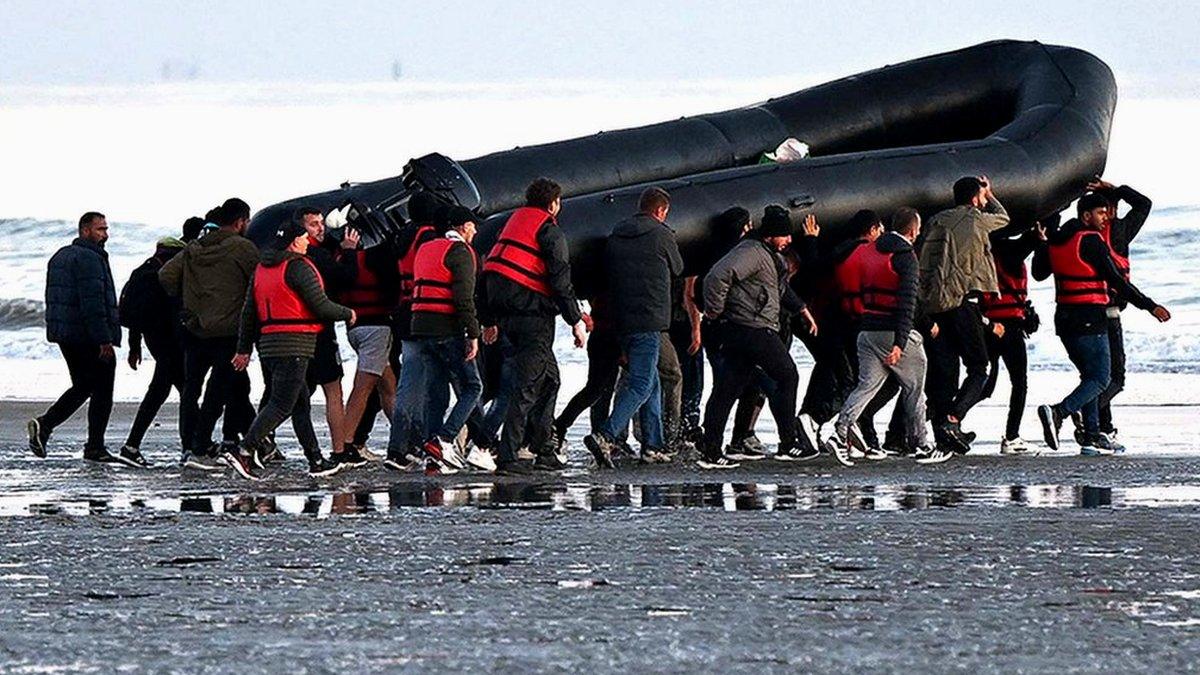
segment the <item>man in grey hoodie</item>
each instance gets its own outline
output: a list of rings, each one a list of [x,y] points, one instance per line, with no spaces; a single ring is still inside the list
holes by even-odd
[[[673,232],[665,223],[670,206],[670,195],[662,188],[650,187],[641,194],[638,214],[617,224],[610,235],[606,247],[606,268],[614,321],[627,362],[628,376],[616,395],[611,415],[597,430],[585,438],[585,443],[601,468],[613,468],[612,456],[617,434],[629,424],[635,413],[639,414],[644,442],[641,457],[643,461],[651,463],[665,461],[662,415],[662,397],[658,366],[664,335],[671,323],[671,281],[682,274],[683,263]]]

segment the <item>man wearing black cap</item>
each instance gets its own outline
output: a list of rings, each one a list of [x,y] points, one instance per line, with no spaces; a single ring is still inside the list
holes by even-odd
[[[256,478],[263,467],[261,454],[267,437],[289,416],[308,463],[310,476],[325,476],[337,472],[339,465],[323,457],[311,422],[307,372],[316,347],[317,336],[328,322],[346,321],[353,326],[356,317],[353,310],[329,301],[318,269],[305,255],[310,244],[309,234],[304,225],[304,209],[299,209],[293,218],[279,229],[271,246],[265,249],[250,283],[241,315],[237,351],[230,364],[236,371],[245,372],[255,341],[258,346],[264,372],[270,383],[270,395],[253,421],[240,448],[225,447],[222,454],[227,464],[245,478]]]
[[[660,352],[664,349],[673,350],[666,334],[671,322],[671,281],[682,273],[683,263],[673,232],[665,223],[670,206],[670,197],[664,189],[652,187],[644,191],[639,200],[639,213],[615,225],[606,245],[606,265],[609,294],[616,330],[620,337],[621,348],[627,359],[627,378],[617,392],[610,417],[584,440],[600,468],[613,468],[612,454],[616,447],[616,437],[637,414],[640,420],[643,439],[640,458],[648,464],[667,461],[663,427],[661,383],[659,369]]]
[[[1144,295],[1124,278],[1102,233],[1108,227],[1111,214],[1109,201],[1102,195],[1092,193],[1082,196],[1077,205],[1078,218],[1070,220],[1055,232],[1047,234],[1047,243],[1036,251],[1032,268],[1032,276],[1040,281],[1054,274],[1056,295],[1055,328],[1072,362],[1080,372],[1080,382],[1070,394],[1057,404],[1039,406],[1038,411],[1047,445],[1052,449],[1059,449],[1059,433],[1063,419],[1078,412],[1082,413],[1084,432],[1080,437],[1081,455],[1091,456],[1119,451],[1109,438],[1101,434],[1098,402],[1111,380],[1111,362],[1106,309],[1112,296],[1151,313],[1160,323],[1170,320],[1170,312]]]
[[[783,206],[771,205],[766,208],[759,228],[719,261],[705,277],[703,287],[705,320],[724,322],[719,372],[714,375],[715,385],[705,410],[700,464],[701,468],[735,468],[738,464],[722,454],[722,437],[733,403],[760,370],[774,383],[768,400],[780,434],[779,454],[789,455],[797,452],[795,434],[795,410],[798,381],[797,369],[779,335],[781,306],[784,302],[795,303],[795,314],[805,310],[786,283],[786,267],[779,255],[791,242],[793,228],[788,211]]]

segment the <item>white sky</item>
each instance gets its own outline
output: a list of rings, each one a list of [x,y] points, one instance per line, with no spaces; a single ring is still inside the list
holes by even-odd
[[[45,84],[103,84],[159,81],[167,67],[175,73],[193,71],[199,79],[218,82],[256,80],[350,82],[390,79],[393,60],[400,59],[407,79],[477,81],[551,78],[664,79],[848,73],[998,38],[1032,39],[1086,48],[1110,63],[1121,79],[1194,95],[1200,58],[1195,35],[1200,25],[1200,3],[1156,0],[1093,1],[1021,0],[958,2],[912,0],[823,2],[670,0],[652,2],[555,0],[488,2],[264,0],[132,0],[88,2],[60,0],[0,0],[0,83]]]

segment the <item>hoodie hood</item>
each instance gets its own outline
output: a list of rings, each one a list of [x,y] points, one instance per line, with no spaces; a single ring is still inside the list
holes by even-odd
[[[1082,222],[1077,218],[1072,218],[1064,223],[1058,228],[1047,233],[1047,240],[1049,244],[1060,244],[1065,242],[1084,227]]]
[[[896,253],[909,251],[913,251],[913,246],[907,239],[900,235],[893,232],[887,232],[881,236],[876,241],[876,247],[879,252],[884,253]]]
[[[619,222],[612,231],[612,236],[626,238],[635,238],[645,236],[650,234],[660,227],[665,227],[665,224],[645,214],[638,214]]]
[[[278,266],[288,261],[295,259],[299,259],[303,257],[296,253],[290,251],[277,249],[268,247],[262,250],[260,260],[262,265],[269,268]]]
[[[218,230],[202,237],[191,245],[190,257],[193,263],[202,268],[210,268],[224,265],[233,254],[233,249],[239,246],[240,242],[246,240],[242,236],[234,232],[225,230]]]

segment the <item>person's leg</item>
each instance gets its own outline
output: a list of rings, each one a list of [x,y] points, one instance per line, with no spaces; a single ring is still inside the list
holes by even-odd
[[[953,310],[932,315],[931,318],[938,327],[939,331],[937,336],[925,341],[924,345],[927,359],[926,394],[930,415],[936,424],[942,424],[953,411],[953,401],[958,388],[959,359],[955,345]]]
[[[395,406],[395,400],[390,408],[383,408],[380,396],[377,391],[369,394],[366,400],[363,413],[358,424],[356,425],[352,441],[355,445],[362,446],[366,444],[375,425],[377,415],[381,412],[385,412],[385,416],[390,417],[391,413]],[[399,381],[397,378],[397,396],[398,394]]]
[[[875,415],[901,392],[901,386],[895,377],[889,376],[863,410],[859,416],[857,422],[864,440],[869,447],[876,448],[881,447],[875,427]],[[897,417],[894,411],[891,419],[896,421]],[[922,384],[924,380],[924,372],[922,372]],[[924,362],[924,354],[921,361]],[[906,428],[902,425],[900,429]],[[893,426],[889,422],[889,427]]]
[[[888,378],[889,371],[883,360],[891,350],[892,334],[885,331],[864,331],[859,333],[857,345],[857,353],[859,358],[858,371],[859,378],[857,386],[848,395],[836,420],[835,426],[840,437],[847,438],[851,424],[855,423]]]
[[[671,328],[669,335],[680,365],[681,375],[681,391],[680,420],[681,430],[688,432],[700,428],[700,408],[703,392],[703,349],[697,350],[696,354],[689,354],[688,350],[691,346],[691,328],[689,323],[676,322]]]
[[[181,384],[179,376],[180,370],[174,349],[172,349],[170,336],[163,336],[147,333],[144,337],[146,347],[154,361],[154,369],[150,383],[138,409],[124,445],[136,448],[140,446],[149,427],[156,417],[172,388]]]
[[[744,391],[755,375],[756,368],[746,352],[748,346],[743,342],[729,340],[722,349],[722,353],[718,361],[719,366],[714,373],[714,385],[705,408],[704,422],[703,451],[711,453],[720,452],[725,427],[734,403]]]
[[[525,441],[528,448],[536,454],[543,455],[551,454],[556,450],[551,443],[553,428],[554,414],[561,382],[557,361],[553,351],[554,330],[553,324],[543,326],[539,334],[539,343],[540,357],[544,365],[544,373],[536,400],[529,414]]]
[[[1006,340],[1008,333],[1005,334],[1005,338],[997,338],[992,330],[987,332],[986,341],[989,363],[988,374],[982,394],[982,399],[989,399],[994,393],[998,380],[999,365],[1006,347]]]
[[[207,360],[200,340],[189,334],[184,335],[184,387],[182,392],[179,413],[181,442],[185,451],[191,450],[203,452],[207,447],[207,442],[202,446],[196,444],[200,412],[200,397],[203,392],[205,379],[208,373]]]
[[[1008,440],[1020,437],[1020,429],[1027,398],[1028,384],[1028,359],[1025,338],[1018,327],[1012,326],[1011,335],[1006,333],[1004,347],[1001,354],[1011,382],[1011,388],[1005,433]]]
[[[543,390],[543,381],[549,374],[539,334],[544,328],[537,324],[547,322],[543,319],[510,318],[500,321],[500,332],[508,339],[511,346],[511,355],[508,360],[512,362],[513,386],[505,415],[498,448],[499,464],[507,464],[517,461],[517,453],[525,444],[530,414],[534,409]],[[553,322],[551,318],[549,331],[553,334]]]
[[[71,386],[38,418],[44,437],[49,437],[53,430],[76,412],[90,396],[95,383],[95,373],[99,359],[99,348],[95,346],[59,344],[60,350],[67,365]]]
[[[403,348],[404,364],[398,383],[395,407],[392,413],[390,433],[387,453],[389,458],[399,460],[416,444],[425,439],[412,436],[414,425],[419,420],[422,425],[425,415],[428,360],[425,354],[424,340],[405,340]]]
[[[116,360],[107,361],[97,358],[92,378],[92,385],[88,407],[88,426],[86,447],[101,450],[105,448],[105,436],[113,405],[113,395],[116,365]]]
[[[316,435],[311,416],[311,400],[304,374],[307,365],[302,369],[297,366],[297,372],[295,376],[304,386],[296,390],[296,398],[291,413],[292,427],[306,459],[312,462],[323,457],[319,447],[319,441]]]
[[[577,419],[580,414],[592,406],[600,396],[604,376],[609,365],[608,353],[612,350],[605,342],[611,342],[611,336],[605,333],[593,332],[587,344],[588,360],[588,372],[585,384],[568,402],[555,421],[555,429],[560,436],[564,436]]]
[[[1117,316],[1108,319],[1108,331],[1110,354],[1110,384],[1098,399],[1100,430],[1106,433],[1116,432],[1112,417],[1111,404],[1112,400],[1124,389],[1126,369],[1126,357],[1121,319]]]
[[[331,441],[331,452],[339,452],[342,448],[346,437],[345,426],[345,409],[343,403],[343,393],[341,380],[339,379],[321,384],[324,395],[326,406],[326,419]]]
[[[953,403],[952,413],[960,422],[982,398],[988,375],[989,360],[986,339],[988,329],[983,323],[978,303],[966,302],[953,314],[956,323],[954,333],[957,338],[956,347],[966,372]]]
[[[277,429],[279,425],[291,415],[297,404],[297,398],[303,396],[307,397],[307,384],[304,377],[310,359],[303,357],[268,357],[261,359],[264,373],[271,381],[271,392],[270,397],[261,408],[252,423],[243,442],[245,447],[251,449],[259,449],[270,434]]]
[[[657,377],[657,364],[660,352],[660,338],[658,333],[636,333],[622,337],[621,343],[627,358],[628,375],[624,385],[617,392],[612,412],[600,430],[608,439],[615,439],[622,428],[628,425],[637,411],[647,399]]]
[[[902,392],[897,405],[909,431],[907,438],[907,446],[916,450],[928,446],[924,386],[927,365],[925,352],[922,345],[923,339],[916,330],[910,332],[909,340],[902,353],[900,361],[889,369]]]
[[[664,332],[660,334],[660,352],[657,367],[657,376],[660,393],[660,409],[661,445],[652,447],[664,447],[675,442],[679,434],[681,424],[683,379],[682,368],[680,360],[668,334]],[[644,421],[646,416],[638,416]]]
[[[200,410],[194,442],[198,449],[207,448],[211,443],[216,423],[225,409],[233,383],[233,368],[223,357],[225,353],[223,338],[207,338],[200,341],[204,366],[209,372],[209,376]]]
[[[1064,417],[1075,412],[1082,412],[1085,432],[1093,434],[1099,431],[1099,421],[1096,400],[1109,384],[1111,363],[1108,347],[1109,343],[1107,334],[1099,335],[1063,336],[1062,341],[1070,359],[1080,373],[1080,383],[1057,405]]]
[[[450,378],[455,384],[456,400],[454,405],[435,434],[445,442],[452,442],[465,424],[468,417],[475,408],[482,393],[483,387],[475,360],[467,361],[464,357],[466,346],[462,338],[437,340],[434,347],[436,351],[436,358],[447,371]]]
[[[495,376],[498,381],[495,387],[494,396],[476,431],[476,444],[489,449],[494,448],[498,445],[498,435],[505,418],[515,383],[511,344],[502,335],[494,346],[492,358],[499,361]]]

